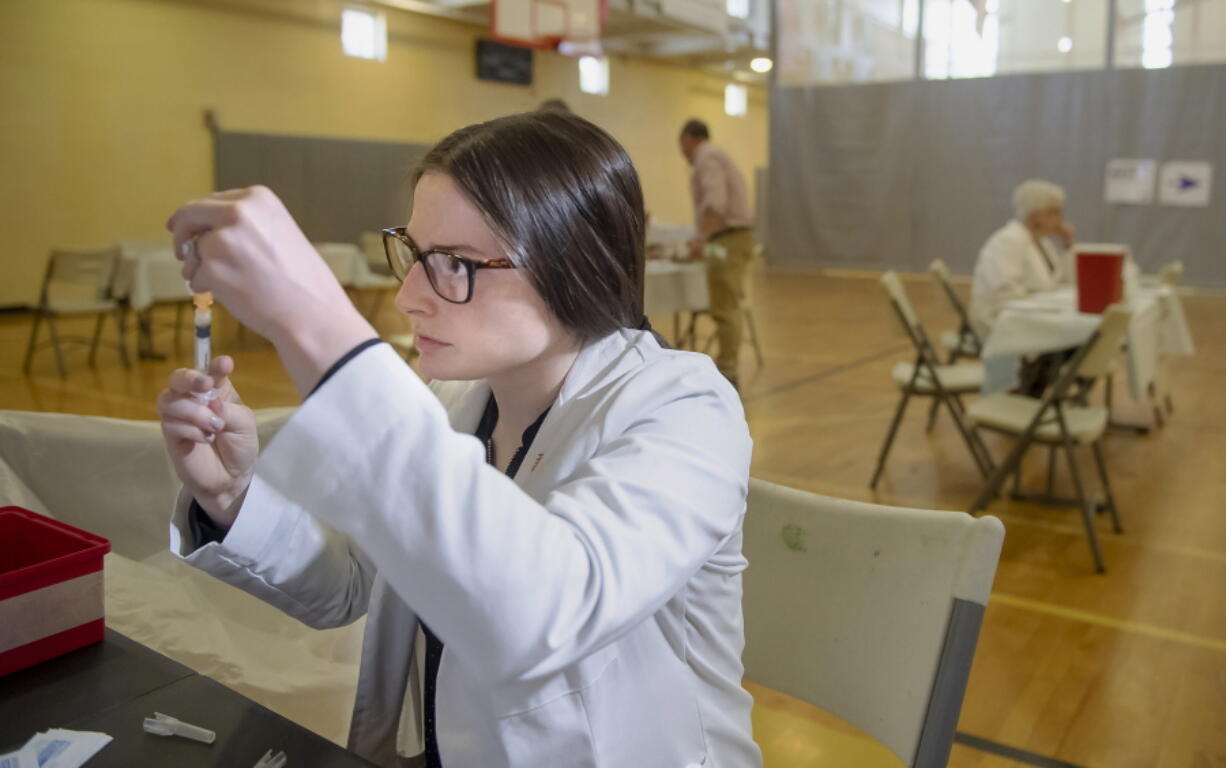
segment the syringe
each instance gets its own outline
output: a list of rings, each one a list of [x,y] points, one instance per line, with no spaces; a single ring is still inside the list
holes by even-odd
[[[195,368],[200,372],[207,375],[211,361],[211,314],[212,296],[211,292],[193,294],[193,302],[195,306],[194,320],[195,330]]]
[[[211,359],[211,312],[212,296],[211,292],[193,293],[193,302],[195,306],[194,320],[195,332],[195,369],[203,374],[208,375]],[[195,393],[194,397],[204,405],[218,398],[217,389],[212,389],[205,393]],[[215,434],[208,434],[205,439],[211,443],[215,438]]]

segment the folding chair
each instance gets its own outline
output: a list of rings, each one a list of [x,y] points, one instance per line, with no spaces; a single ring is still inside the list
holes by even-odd
[[[1001,550],[1005,527],[990,515],[976,519],[959,512],[896,508],[831,498],[750,479],[742,547],[749,564],[743,576],[744,660],[746,679],[811,703],[860,728],[913,768],[935,768],[947,765],[984,612]]]
[[[130,366],[125,344],[125,321],[123,311],[117,300],[111,297],[111,289],[120,254],[119,248],[85,251],[56,250],[51,253],[46,269],[38,303],[33,309],[33,324],[23,365],[23,373],[29,374],[34,353],[39,344],[38,335],[42,322],[46,320],[51,341],[40,345],[53,347],[58,372],[61,378],[67,377],[61,347],[61,341],[90,343],[89,366],[95,367],[97,350],[105,317],[112,314],[116,323],[118,335],[117,345],[120,359],[125,368]],[[61,338],[56,322],[56,318],[95,315],[96,319],[91,341],[70,336]]]
[[[388,293],[392,293],[399,288],[401,282],[390,274],[390,267],[383,256],[383,269],[378,273],[370,266],[372,241],[364,235],[363,249],[351,243],[327,242],[314,244],[320,255],[332,271],[363,316],[373,323]],[[358,298],[365,294],[371,297],[363,310]],[[382,244],[380,239],[379,248],[382,253]]]
[[[959,330],[942,333],[941,344],[949,351],[948,364],[952,364],[961,358],[975,359],[979,357],[983,346],[982,341],[970,321],[969,314],[951,282],[950,273],[942,259],[936,259],[930,265],[928,270],[959,318]]]
[[[392,276],[391,267],[388,263],[385,252],[382,233],[378,231],[361,233],[359,244],[371,272],[380,276]]]
[[[1165,361],[1160,361],[1160,378],[1164,383],[1159,393],[1159,385],[1151,382],[1149,393],[1154,405],[1155,422],[1160,426],[1164,426],[1164,418],[1158,403],[1160,399],[1167,415],[1173,414],[1174,408],[1169,388],[1165,385],[1169,382],[1169,371]],[[1184,266],[1182,260],[1175,260],[1163,266],[1159,273],[1158,278],[1161,284],[1173,290],[1178,286],[1184,271]]]
[[[419,351],[415,345],[415,335],[411,333],[406,333],[402,334],[394,334],[385,336],[384,340],[398,352],[403,357],[406,362],[412,362],[415,358],[419,356]]]
[[[965,409],[961,401],[961,395],[980,392],[983,382],[983,369],[980,363],[941,365],[896,273],[891,271],[883,275],[880,282],[885,290],[895,315],[915,349],[916,358],[914,363],[898,363],[891,373],[901,390],[901,397],[878,458],[876,469],[870,482],[870,488],[875,489],[883,470],[902,418],[910,399],[915,396],[932,397],[938,405],[943,405],[948,409],[980,472],[986,480],[992,465],[990,458],[978,438],[964,421]]]
[[[976,427],[1017,437],[1005,460],[997,465],[969,510],[972,515],[988,506],[1009,474],[1020,473],[1021,460],[1032,443],[1050,445],[1047,492],[1040,494],[1023,494],[1015,487],[1014,498],[1080,509],[1097,572],[1104,573],[1105,567],[1095,525],[1095,511],[1101,507],[1110,513],[1114,532],[1123,532],[1101,448],[1101,439],[1109,423],[1109,408],[1074,404],[1072,389],[1075,385],[1088,390],[1094,382],[1108,374],[1113,360],[1120,350],[1128,329],[1130,313],[1115,304],[1105,312],[1100,328],[1069,362],[1056,382],[1041,399],[1001,393],[982,398],[967,410],[967,419]],[[1074,451],[1075,445],[1089,445],[1092,451],[1105,498],[1102,504],[1092,501],[1082,480]],[[1055,497],[1052,485],[1057,447],[1064,450],[1076,493],[1075,499]]]
[[[1177,260],[1164,265],[1159,274],[1159,278],[1162,284],[1173,288],[1177,286],[1182,276],[1184,270],[1184,266],[1182,260]]]

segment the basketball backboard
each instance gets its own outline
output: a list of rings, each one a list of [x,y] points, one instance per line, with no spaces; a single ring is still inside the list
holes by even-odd
[[[496,40],[517,45],[549,49],[555,49],[565,42],[587,45],[599,42],[606,10],[605,0],[492,0],[491,17],[492,35]]]

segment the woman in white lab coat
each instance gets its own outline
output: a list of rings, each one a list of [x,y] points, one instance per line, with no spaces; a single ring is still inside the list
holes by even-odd
[[[168,222],[194,290],[208,290],[245,324],[271,340],[305,401],[258,458],[253,419],[231,384],[234,361],[219,357],[208,375],[176,371],[158,401],[168,450],[185,487],[170,527],[172,552],[315,627],[338,626],[368,615],[349,746],[380,765],[625,767],[757,766],[762,760],[750,732],[750,697],[742,688],[741,538],[751,445],[739,398],[707,357],[663,348],[642,320],[644,207],[637,175],[624,150],[601,129],[571,114],[534,112],[470,126],[445,139],[422,161],[409,223],[384,234],[393,267],[407,273],[395,303],[412,320],[428,387],[383,343],[354,307],[277,198],[263,187],[219,193],[183,206]]]

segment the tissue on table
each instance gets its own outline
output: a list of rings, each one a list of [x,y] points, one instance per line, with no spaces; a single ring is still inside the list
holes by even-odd
[[[19,750],[0,757],[0,768],[79,768],[111,741],[112,737],[105,733],[52,729],[35,735]]]

